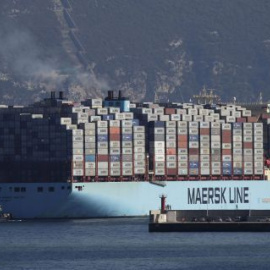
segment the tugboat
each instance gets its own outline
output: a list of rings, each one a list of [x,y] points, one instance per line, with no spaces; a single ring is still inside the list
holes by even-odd
[[[2,222],[6,222],[12,219],[10,218],[12,217],[10,213],[3,213],[2,207],[0,204],[0,224]]]

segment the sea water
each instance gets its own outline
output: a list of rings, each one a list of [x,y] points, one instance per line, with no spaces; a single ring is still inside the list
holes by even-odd
[[[60,221],[17,221],[0,224],[0,270],[33,269],[68,269],[72,270],[83,269],[163,269],[270,269],[270,233],[148,233],[148,218],[119,218],[117,219],[95,219]]]

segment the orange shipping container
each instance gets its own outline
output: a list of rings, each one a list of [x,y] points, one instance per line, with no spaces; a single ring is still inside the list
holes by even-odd
[[[118,127],[110,127],[109,129],[109,133],[112,134],[120,134],[120,128]]]
[[[174,148],[167,148],[166,150],[166,154],[169,155],[176,155],[176,149]]]
[[[120,141],[120,134],[110,134],[109,137],[110,141]]]
[[[178,135],[178,142],[187,142],[187,135]]]
[[[209,135],[210,133],[210,129],[208,128],[201,128],[200,131],[200,135]]]
[[[187,144],[188,145],[187,141],[182,142],[184,141],[179,141],[178,144],[178,148],[187,148]]]

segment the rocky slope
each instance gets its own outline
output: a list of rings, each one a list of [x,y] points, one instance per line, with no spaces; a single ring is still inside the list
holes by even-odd
[[[155,92],[162,93],[168,100],[187,101],[205,85],[216,90],[223,100],[230,100],[234,97],[243,101],[256,101],[262,91],[264,100],[270,100],[270,81],[269,71],[270,61],[270,2],[266,0],[236,0],[232,1],[212,0],[165,0],[138,0],[134,1],[114,0],[50,0],[46,1],[38,0],[2,0],[0,6],[0,103],[28,103],[46,96],[49,90],[64,90],[69,97],[77,100],[88,97],[105,95],[107,89],[121,89],[134,100],[153,100]]]

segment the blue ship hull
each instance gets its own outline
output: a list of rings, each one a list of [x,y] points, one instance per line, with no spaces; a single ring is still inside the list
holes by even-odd
[[[2,183],[0,186],[0,204],[5,212],[11,213],[14,218],[22,219],[37,218],[86,218],[109,217],[132,216],[141,216],[148,215],[149,210],[160,209],[160,196],[163,194],[167,196],[167,203],[171,209],[191,209],[195,210],[220,209],[270,210],[270,181],[219,181],[181,181],[165,182],[157,184],[146,182],[100,182],[74,183],[70,184],[64,183]]]

